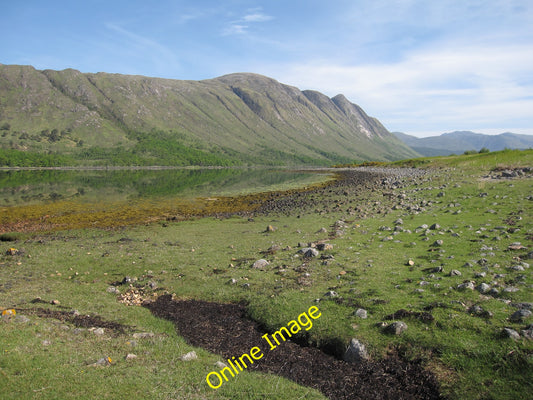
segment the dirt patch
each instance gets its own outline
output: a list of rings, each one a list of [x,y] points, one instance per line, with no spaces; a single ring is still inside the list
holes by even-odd
[[[174,322],[180,335],[184,337],[191,345],[204,348],[222,356],[225,360],[234,356],[238,357],[255,346],[265,347],[264,357],[249,366],[249,369],[283,376],[301,385],[317,389],[331,399],[442,399],[439,393],[437,380],[432,374],[424,370],[419,363],[404,361],[395,356],[375,362],[369,361],[355,365],[337,359],[316,348],[302,346],[291,341],[282,342],[278,347],[270,351],[261,336],[265,333],[260,328],[259,324],[247,318],[245,306],[230,304],[221,304],[195,300],[177,301],[173,300],[171,295],[164,295],[146,306],[157,316]]]
[[[20,309],[25,315],[34,315],[43,318],[52,318],[64,322],[70,323],[79,328],[104,328],[107,330],[112,331],[118,334],[123,334],[132,329],[131,327],[112,321],[107,321],[98,316],[82,315],[72,312],[40,308],[30,309]]]
[[[425,323],[430,323],[434,321],[433,315],[428,312],[417,312],[409,311],[404,309],[400,309],[394,313],[384,317],[385,320],[392,320],[406,318],[413,318]]]

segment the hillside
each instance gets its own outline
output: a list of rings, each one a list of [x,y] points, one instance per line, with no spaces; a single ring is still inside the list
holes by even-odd
[[[497,151],[506,149],[527,149],[533,147],[533,136],[529,135],[520,135],[508,132],[497,135],[489,135],[465,131],[457,131],[436,136],[421,138],[398,132],[393,133],[399,139],[414,150],[423,155],[429,157],[434,156],[456,154],[461,154],[465,151],[474,150],[478,151],[483,148],[487,148],[491,151]]]
[[[70,69],[62,71],[37,70],[30,66],[0,65],[0,154],[0,164],[13,163],[79,163],[192,165],[261,164],[265,165],[326,164],[342,161],[365,160],[391,160],[412,157],[417,155],[359,107],[340,95],[330,98],[316,91],[303,91],[260,75],[244,73],[228,75],[204,81],[186,81],[103,73],[89,74]]]

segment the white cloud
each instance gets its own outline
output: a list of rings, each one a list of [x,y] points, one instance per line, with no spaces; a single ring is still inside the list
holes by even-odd
[[[243,20],[247,22],[264,22],[269,21],[273,19],[273,17],[262,13],[256,12],[244,16]]]
[[[269,21],[275,18],[262,12],[262,8],[255,8],[247,10],[247,14],[241,18],[235,21],[232,21],[227,28],[223,32],[224,35],[231,35],[235,34],[239,35],[248,33],[248,29],[250,28],[250,24],[265,22]]]
[[[279,68],[274,67],[271,71],[279,80],[303,88],[316,89],[331,96],[342,92],[352,101],[359,104],[370,114],[377,117],[391,130],[446,131],[453,127],[460,129],[473,129],[477,127],[497,128],[506,126],[510,129],[531,118],[533,85],[532,73],[533,57],[533,44],[516,44],[518,45],[475,47],[463,46],[418,50],[406,55],[402,60],[391,63],[344,65],[321,61],[303,64],[295,63]]]

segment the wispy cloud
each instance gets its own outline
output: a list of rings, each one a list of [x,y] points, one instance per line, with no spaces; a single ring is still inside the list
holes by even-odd
[[[274,17],[266,14],[262,11],[262,8],[254,8],[247,10],[245,15],[238,19],[230,22],[224,31],[224,35],[238,35],[247,34],[251,24],[266,22],[274,19]]]
[[[171,64],[175,69],[179,64],[179,60],[175,53],[168,47],[150,38],[138,34],[124,28],[114,23],[105,23],[106,28],[114,34],[113,44],[121,51],[126,51],[130,53],[135,53],[135,55],[151,61],[155,66],[157,70],[162,71],[167,69]]]
[[[457,47],[418,50],[407,55],[398,62],[352,65],[342,65],[325,61],[303,64],[293,63],[275,71],[277,77],[282,81],[294,84],[302,88],[312,88],[332,95],[342,93],[382,121],[390,130],[410,130],[414,133],[420,133],[424,130],[436,130],[471,129],[465,125],[465,120],[474,127],[499,128],[520,128],[533,108],[533,84],[530,67],[533,63],[533,45],[519,44],[513,46]]]

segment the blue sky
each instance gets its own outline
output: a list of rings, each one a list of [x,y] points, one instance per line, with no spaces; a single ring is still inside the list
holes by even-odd
[[[469,130],[492,134],[508,131],[533,135],[533,1],[529,0],[305,0],[261,0],[255,1],[233,0],[162,0],[151,2],[145,0],[23,1],[0,0],[2,36],[0,43],[0,63],[32,65],[39,69],[57,69],[74,68],[84,72],[108,72],[180,79],[203,80],[234,72],[256,72],[302,89],[318,90],[330,96],[342,93],[372,116],[378,118],[389,130],[424,136],[457,130]]]

